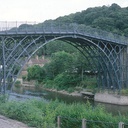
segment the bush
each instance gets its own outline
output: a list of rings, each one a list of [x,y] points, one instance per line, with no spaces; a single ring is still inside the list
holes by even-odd
[[[56,76],[54,80],[54,85],[57,85],[55,86],[61,90],[65,89],[63,90],[69,90],[67,89],[73,87],[77,86],[77,83],[79,83],[79,79],[77,75],[65,73],[66,72],[62,73]]]
[[[22,80],[24,81],[27,80],[27,76],[22,76]]]
[[[0,114],[2,114],[14,119],[24,122],[32,126],[39,128],[55,128],[56,122],[57,122],[56,118],[58,115],[61,116],[61,120],[62,128],[74,128],[81,127],[81,121],[84,117],[87,120],[91,121],[91,123],[87,122],[87,127],[92,128],[109,128],[107,127],[115,128],[115,124],[119,124],[117,123],[121,121],[127,123],[128,123],[128,118],[124,116],[112,116],[112,114],[106,112],[103,106],[97,106],[95,107],[91,106],[89,102],[88,102],[85,104],[77,103],[69,104],[67,105],[66,103],[58,102],[58,100],[55,101],[45,102],[34,100],[28,100],[24,102],[9,102],[1,103],[0,106]],[[105,124],[104,122],[109,122]]]
[[[16,87],[20,87],[21,86],[21,82],[17,80],[15,83],[15,85]]]
[[[121,92],[122,95],[128,96],[128,89],[122,89]]]
[[[0,104],[3,103],[5,103],[7,101],[8,97],[8,95],[2,94],[0,94]]]
[[[75,88],[70,87],[66,90],[70,93],[74,92]]]

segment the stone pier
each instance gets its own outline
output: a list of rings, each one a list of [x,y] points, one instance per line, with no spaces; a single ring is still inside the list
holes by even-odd
[[[104,93],[96,93],[94,97],[94,100],[98,102],[108,103],[112,104],[121,105],[128,105],[128,96],[123,96],[116,94],[110,94],[106,92]]]

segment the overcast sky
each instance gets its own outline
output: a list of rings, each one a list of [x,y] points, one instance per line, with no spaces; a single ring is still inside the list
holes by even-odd
[[[90,7],[94,7],[106,5],[106,6],[110,6],[112,3],[116,3],[122,7],[127,7],[128,5],[128,0],[0,0],[0,21],[33,21],[42,22],[49,19],[54,19],[60,16],[62,16],[77,12],[84,10],[85,10]]]

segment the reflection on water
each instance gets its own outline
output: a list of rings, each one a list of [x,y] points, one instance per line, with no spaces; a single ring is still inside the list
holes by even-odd
[[[119,114],[124,115],[128,115],[128,106],[122,106],[124,105],[120,106],[122,105],[117,105],[104,103],[95,102],[95,106],[96,105],[100,104],[105,106],[105,109],[109,112],[110,112],[114,115],[121,115]]]
[[[15,88],[13,89],[13,93],[11,94],[9,99],[12,100],[18,100],[23,101],[27,99],[33,99],[33,98],[35,99],[42,100],[46,102],[51,101],[49,100],[54,100],[59,99],[57,100],[62,101],[67,103],[71,103],[78,102],[85,103],[88,101],[82,97],[75,96],[71,96],[62,94],[55,92],[48,91],[44,90],[43,91],[35,88],[29,87],[22,87],[20,88]],[[100,104],[106,107],[104,108],[109,112],[110,112],[115,115],[122,114],[128,115],[128,106],[124,106],[109,104],[101,103],[92,101],[91,99],[90,101],[93,106]]]

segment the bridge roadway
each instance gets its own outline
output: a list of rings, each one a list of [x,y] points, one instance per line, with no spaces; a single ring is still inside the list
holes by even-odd
[[[61,24],[54,25],[55,23],[44,24],[42,23],[37,24],[33,24],[37,22],[34,22],[30,24],[29,23],[30,22],[19,22],[20,26],[18,26],[18,22],[14,22],[11,26],[12,22],[5,22],[3,27],[2,25],[1,27],[1,21],[0,24],[0,36],[8,36],[25,35],[34,35],[51,34],[57,35],[59,34],[64,35],[62,34],[74,35],[72,34],[76,35],[76,34],[81,36],[88,37],[88,38],[100,40],[123,45],[128,45],[128,38],[126,37],[115,34],[98,29],[94,28],[93,28],[86,26],[74,24],[59,25]]]

